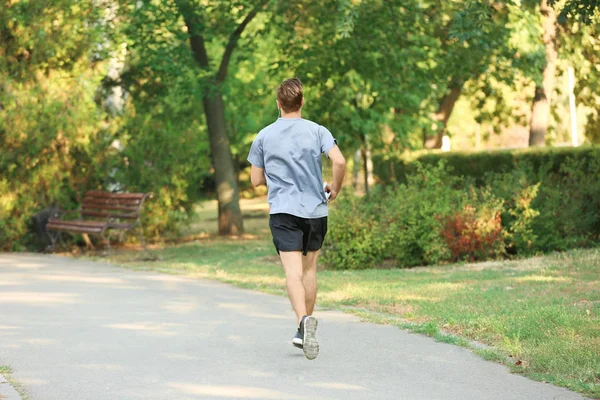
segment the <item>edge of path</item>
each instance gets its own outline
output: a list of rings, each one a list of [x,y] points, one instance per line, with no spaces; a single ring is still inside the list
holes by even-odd
[[[5,400],[23,400],[21,396],[17,390],[12,385],[10,380],[5,377],[0,373],[0,399]]]

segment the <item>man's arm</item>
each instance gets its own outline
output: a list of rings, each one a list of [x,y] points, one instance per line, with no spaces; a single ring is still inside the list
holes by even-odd
[[[333,182],[327,185],[326,191],[327,191],[331,194],[328,200],[332,201],[336,198],[342,189],[343,181],[346,171],[346,162],[344,157],[339,149],[337,145],[336,145],[329,151],[328,156],[332,162],[333,170]]]
[[[265,172],[264,168],[260,168],[253,165],[252,164],[251,171],[251,181],[254,187],[257,187],[262,185],[266,185],[266,181]]]

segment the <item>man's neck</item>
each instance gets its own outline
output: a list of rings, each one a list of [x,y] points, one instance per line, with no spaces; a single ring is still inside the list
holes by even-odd
[[[281,117],[282,118],[287,119],[302,118],[301,115],[301,110],[299,110],[294,112],[288,113],[284,113],[282,110]]]

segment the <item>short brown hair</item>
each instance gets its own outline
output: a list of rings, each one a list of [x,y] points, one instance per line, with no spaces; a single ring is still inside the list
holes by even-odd
[[[292,78],[286,80],[278,87],[277,92],[277,99],[279,102],[281,108],[287,113],[294,112],[300,109],[302,105],[303,93],[302,84],[299,78]]]

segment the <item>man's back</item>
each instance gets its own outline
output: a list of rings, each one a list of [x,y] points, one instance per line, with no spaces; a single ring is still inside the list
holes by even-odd
[[[307,359],[311,360],[317,357],[320,348],[316,336],[318,321],[312,316],[317,294],[316,270],[318,257],[327,232],[327,202],[335,200],[342,187],[346,165],[345,160],[330,132],[325,128],[315,123],[301,118],[301,112],[304,102],[302,83],[297,77],[283,82],[277,89],[277,105],[282,117],[261,131],[252,145],[248,159],[251,164],[251,179],[253,186],[268,185],[270,212],[269,225],[273,238],[273,243],[280,257],[285,271],[287,291],[297,318],[298,327],[292,341],[294,346],[302,349]],[[323,188],[321,157],[323,152],[332,160],[332,184]]]
[[[263,129],[259,134],[253,144],[248,158],[251,163],[264,169],[268,187],[271,214],[285,213],[305,218],[319,218],[327,216],[327,199],[323,190],[321,154],[329,152],[336,144],[335,140],[327,129],[311,121],[300,118],[279,118],[277,121]]]

